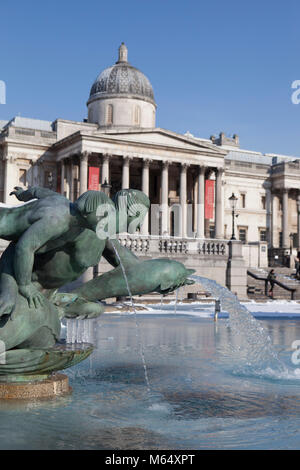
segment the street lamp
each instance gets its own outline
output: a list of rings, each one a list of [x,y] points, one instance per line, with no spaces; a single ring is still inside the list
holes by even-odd
[[[231,240],[236,240],[235,235],[235,229],[234,224],[235,212],[236,206],[238,199],[234,194],[233,192],[230,198],[229,196],[229,200],[232,211],[232,233]]]
[[[104,193],[109,196],[110,191],[111,187],[112,186],[108,183],[106,177],[105,180],[103,184],[101,184],[101,191],[102,189]]]

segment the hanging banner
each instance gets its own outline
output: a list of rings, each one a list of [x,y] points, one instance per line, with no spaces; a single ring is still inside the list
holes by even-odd
[[[99,189],[99,176],[100,172],[99,171],[99,167],[89,167],[89,175],[88,186],[88,190],[94,190],[98,191]]]
[[[214,185],[215,181],[213,180],[206,180],[205,185],[205,219],[213,219],[214,215]]]

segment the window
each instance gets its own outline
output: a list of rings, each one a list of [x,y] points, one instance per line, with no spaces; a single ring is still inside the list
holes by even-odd
[[[279,232],[279,247],[282,248],[283,246],[283,236],[282,232]]]
[[[209,238],[215,238],[215,227],[214,225],[210,225],[209,228]]]
[[[260,241],[265,242],[263,241],[267,241],[267,233],[266,229],[260,229],[259,232],[260,237]]]
[[[246,207],[246,195],[245,193],[241,193],[241,207],[244,208]]]
[[[134,117],[134,124],[136,125],[140,125],[141,111],[140,106],[136,105],[138,106],[135,106]]]
[[[113,106],[112,104],[108,104],[107,107],[107,112],[106,121],[108,125],[114,124],[113,123]]]
[[[242,243],[246,243],[247,239],[247,229],[245,228],[238,228],[239,238],[239,239]]]
[[[261,196],[261,206],[264,211],[266,208],[266,198],[265,196]]]
[[[24,186],[26,186],[27,172],[27,170],[25,169],[19,169],[19,183]]]

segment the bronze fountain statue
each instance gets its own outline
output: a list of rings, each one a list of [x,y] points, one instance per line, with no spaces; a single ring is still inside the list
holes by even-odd
[[[85,359],[92,351],[92,346],[81,350],[62,348],[59,343],[62,318],[95,318],[104,312],[104,305],[99,301],[109,298],[128,295],[128,286],[133,296],[152,292],[169,293],[183,285],[194,283],[188,277],[193,271],[185,268],[181,263],[169,259],[139,260],[129,249],[122,247],[115,235],[121,232],[134,232],[141,224],[150,206],[149,198],[140,191],[131,189],[119,191],[112,200],[105,193],[98,191],[87,191],[73,203],[62,195],[45,188],[31,187],[25,190],[16,186],[13,194],[25,204],[13,207],[0,207],[0,237],[10,242],[0,260],[0,340],[5,346],[5,361],[0,361],[0,382],[42,381],[54,372],[71,366]],[[63,286],[79,278],[89,267],[97,265],[103,257],[113,266],[112,270],[95,278],[70,292],[62,292]],[[124,278],[122,268],[126,271],[128,285]]]

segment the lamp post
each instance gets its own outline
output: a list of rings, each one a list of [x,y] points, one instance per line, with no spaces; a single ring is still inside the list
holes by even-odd
[[[231,197],[229,197],[229,200],[232,211],[232,233],[231,240],[236,240],[235,235],[235,226],[234,222],[235,216],[235,211],[238,198],[232,193]]]
[[[103,184],[101,184],[101,191],[102,189],[104,193],[109,196],[110,192],[111,186],[107,181],[106,177],[105,180]]]

